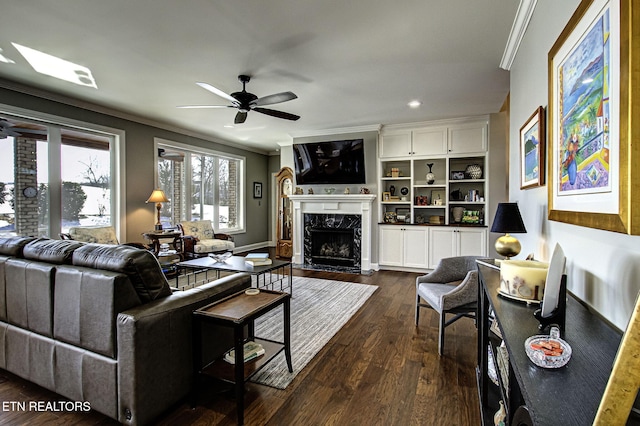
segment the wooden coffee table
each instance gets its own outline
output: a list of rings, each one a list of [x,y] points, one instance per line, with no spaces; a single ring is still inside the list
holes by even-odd
[[[281,352],[284,351],[289,372],[293,372],[291,357],[290,336],[290,301],[291,297],[290,293],[268,290],[260,290],[258,294],[248,295],[243,291],[194,311],[193,350],[194,380],[191,406],[195,407],[199,389],[200,375],[207,375],[234,384],[237,408],[238,425],[244,424],[244,383]],[[202,336],[202,323],[209,323],[232,328],[234,336],[235,364],[231,364],[222,359],[217,359],[203,366],[202,354],[203,340],[217,336]],[[283,305],[283,314],[284,342],[279,342],[255,336],[254,320],[281,305]],[[265,348],[265,354],[247,362],[243,362],[243,347],[245,342],[250,340],[259,343]],[[244,336],[245,326],[248,331],[246,340]]]
[[[217,262],[212,258],[207,256],[178,263],[178,267],[186,269],[199,270],[205,270],[233,272],[243,272],[251,274],[255,279],[252,278],[252,286],[265,289],[284,291],[288,288],[288,293],[293,294],[292,281],[292,262],[274,259],[271,265],[261,266],[252,266],[247,264],[242,256],[232,256],[221,262]],[[215,278],[220,278],[218,273]]]

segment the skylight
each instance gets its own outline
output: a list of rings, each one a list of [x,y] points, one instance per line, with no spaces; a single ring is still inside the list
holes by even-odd
[[[63,59],[54,56],[16,43],[11,43],[37,72],[79,85],[92,87],[97,89],[97,85],[90,69]]]

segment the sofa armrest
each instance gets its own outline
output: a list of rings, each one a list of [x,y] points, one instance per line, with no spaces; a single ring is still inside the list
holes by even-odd
[[[176,292],[170,296],[135,307],[119,314],[117,321],[119,408],[119,422],[129,425],[147,424],[169,407],[185,397],[191,389],[193,377],[192,364],[192,314],[194,310],[251,286],[251,280],[248,274],[239,273],[224,277],[207,284],[186,291]],[[222,337],[220,347],[208,348],[207,356],[218,355],[232,345],[231,334]]]
[[[228,234],[219,233],[215,233],[214,236],[215,239],[231,241],[234,241],[233,236]]]
[[[194,247],[197,243],[198,242],[198,238],[188,235],[184,235],[182,236],[183,244],[183,252],[188,253],[193,253],[194,251]]]

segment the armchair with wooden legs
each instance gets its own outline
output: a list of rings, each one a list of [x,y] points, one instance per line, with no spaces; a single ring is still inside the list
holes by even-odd
[[[439,340],[438,351],[439,355],[443,355],[445,328],[463,317],[475,319],[476,317],[478,290],[478,274],[475,260],[483,257],[479,256],[461,256],[457,257],[443,258],[433,271],[416,279],[416,292],[415,323],[417,328],[419,321],[419,311],[421,307],[430,308],[436,311],[439,315]],[[446,320],[446,314],[453,314],[452,318]]]

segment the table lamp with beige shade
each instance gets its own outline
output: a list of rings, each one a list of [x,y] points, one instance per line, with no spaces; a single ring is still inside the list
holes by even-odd
[[[162,202],[169,202],[163,190],[161,189],[155,189],[145,203],[155,203],[156,208],[157,212],[157,221],[155,225],[155,230],[160,231],[163,229],[160,218],[161,218],[160,213],[162,206]]]

